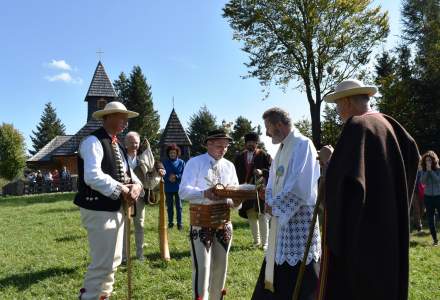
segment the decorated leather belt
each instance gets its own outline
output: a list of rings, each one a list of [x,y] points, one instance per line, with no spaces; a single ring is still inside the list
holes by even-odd
[[[220,204],[208,205],[202,205],[190,204],[190,224],[193,226],[207,227],[217,229],[223,228],[226,223],[230,221],[230,210],[228,205],[224,203]]]

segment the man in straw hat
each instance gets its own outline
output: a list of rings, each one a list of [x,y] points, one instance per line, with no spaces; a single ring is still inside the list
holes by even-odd
[[[93,118],[104,121],[102,127],[92,133],[81,141],[78,153],[78,191],[73,202],[80,207],[81,222],[87,231],[91,261],[85,276],[83,287],[80,291],[79,299],[84,300],[108,299],[113,289],[114,275],[117,267],[121,262],[124,225],[122,206],[122,200],[130,204],[137,200],[143,190],[139,180],[129,167],[125,150],[118,140],[117,135],[126,128],[128,119],[138,116],[137,112],[130,111],[120,102],[114,101],[107,104],[104,108],[93,113]]]
[[[222,299],[226,293],[225,285],[229,251],[232,237],[232,225],[230,221],[229,211],[234,205],[233,200],[218,197],[213,191],[215,184],[230,185],[239,185],[234,165],[228,159],[223,158],[232,139],[222,129],[209,132],[205,142],[208,152],[192,158],[188,161],[183,173],[179,189],[179,197],[190,201],[190,235],[192,266],[193,272],[192,276],[194,299],[199,300],[211,299],[215,300]]]
[[[416,143],[400,124],[392,118],[372,110],[369,104],[370,99],[378,90],[373,86],[366,86],[360,81],[351,79],[343,81],[337,85],[334,92],[327,95],[324,100],[330,103],[336,103],[336,109],[345,124],[327,168],[325,194],[326,221],[325,226],[325,246],[321,269],[320,299],[353,299],[398,300],[407,299],[408,285],[409,215],[410,200],[413,192],[419,157]]]
[[[263,113],[263,117],[266,129],[266,135],[272,138],[272,143],[280,145],[270,169],[265,199],[266,203],[266,210],[271,216],[268,248],[252,298],[254,300],[291,300],[301,264],[303,258],[306,244],[317,196],[317,185],[320,174],[319,164],[316,159],[317,153],[312,141],[304,136],[294,127],[287,112],[279,108],[272,108]],[[318,280],[320,254],[321,256],[319,225],[317,221],[313,228],[313,234],[310,250],[307,257],[304,277],[300,299],[314,299]]]

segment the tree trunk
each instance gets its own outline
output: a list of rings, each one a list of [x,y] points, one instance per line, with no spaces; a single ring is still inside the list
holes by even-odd
[[[312,127],[312,132],[313,142],[315,146],[318,151],[321,147],[321,124],[320,120],[321,116],[320,115],[320,111],[321,101],[316,101],[316,103],[314,102],[309,102],[310,106],[310,111]]]
[[[321,99],[320,92],[316,93],[317,98],[313,99],[312,91],[311,90],[310,85],[310,81],[306,80],[305,81],[306,93],[309,104],[312,127],[312,140],[317,150],[321,148],[321,134],[320,113]]]

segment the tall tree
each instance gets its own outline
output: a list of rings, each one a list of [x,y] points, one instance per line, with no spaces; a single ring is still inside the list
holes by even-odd
[[[208,132],[217,129],[218,127],[216,124],[216,117],[210,112],[206,106],[202,106],[199,111],[193,114],[190,118],[187,131],[189,137],[192,143],[191,154],[194,156],[204,153],[206,150],[203,146],[205,138],[207,137]]]
[[[158,113],[154,108],[151,87],[148,83],[140,67],[135,65],[131,73],[127,92],[128,96],[125,104],[127,109],[135,111],[139,113],[138,117],[129,120],[128,130],[139,132],[141,139],[148,138],[153,149],[155,145],[157,145],[159,138],[160,118]],[[120,91],[125,91],[126,87],[124,80],[123,89]],[[120,76],[118,80],[122,80]]]
[[[45,106],[44,110],[39,123],[37,126],[36,131],[32,131],[33,137],[31,136],[32,141],[34,150],[29,150],[30,154],[34,155],[49,142],[54,138],[59,135],[65,135],[65,126],[57,116],[56,111],[51,102],[47,102]]]
[[[440,124],[440,92],[438,88],[440,85],[440,2],[437,0],[404,0],[402,7],[403,39],[409,43],[415,50],[413,83],[412,87],[413,93],[412,101],[416,104],[416,113],[418,117],[416,125],[417,130],[415,137],[420,147],[424,151],[430,149],[440,151],[440,141],[436,138]]]
[[[393,117],[397,120],[412,134],[416,134],[417,130],[417,122],[415,113],[418,109],[414,102],[413,88],[415,83],[412,78],[413,74],[410,49],[405,45],[401,45],[394,50],[394,55],[391,55],[387,52],[383,52],[378,59],[375,67],[376,75],[375,82],[379,89],[380,95],[377,99],[376,105],[380,111]]]
[[[341,130],[342,132],[343,123],[336,110],[336,107],[325,104],[323,112],[323,122],[321,123],[322,135],[322,141],[323,145],[330,145],[335,146],[339,137]]]
[[[12,180],[21,174],[25,166],[26,157],[25,152],[24,138],[21,133],[10,124],[3,123],[0,127],[0,176],[8,180]]]
[[[310,120],[305,117],[302,117],[304,118],[297,120],[299,121],[294,122],[294,127],[298,129],[300,133],[309,138],[312,139],[312,126]]]
[[[331,90],[334,85],[342,80],[356,75],[360,68],[368,63],[373,48],[379,43],[384,41],[389,31],[387,12],[382,12],[379,6],[372,7],[372,0],[354,0],[350,1],[328,0],[311,0],[307,1],[285,0],[230,0],[224,8],[223,16],[227,18],[234,32],[234,38],[244,42],[243,50],[249,54],[250,61],[245,65],[249,68],[247,77],[256,77],[264,87],[269,88],[272,83],[286,87],[292,79],[300,81],[298,87],[305,91],[309,105],[312,124],[313,141],[318,148],[321,143],[320,115],[323,96]]]
[[[430,149],[440,151],[440,142],[436,138],[440,124],[440,93],[438,88],[440,81],[440,2],[436,0],[404,0],[402,7],[402,16],[403,32],[401,44],[393,50],[393,55],[383,53],[379,58],[376,65],[376,81],[381,95],[377,102],[379,110],[394,117],[413,135],[422,151]]]
[[[114,87],[119,97],[120,101],[124,104],[128,102],[130,91],[130,81],[126,76],[124,72],[121,72],[117,80],[114,81]]]
[[[233,161],[238,153],[244,149],[244,137],[247,133],[252,132],[256,132],[261,135],[261,132],[258,132],[258,128],[252,125],[253,122],[242,116],[239,116],[235,121],[231,132],[231,136],[233,140],[229,148],[226,158],[227,158]]]

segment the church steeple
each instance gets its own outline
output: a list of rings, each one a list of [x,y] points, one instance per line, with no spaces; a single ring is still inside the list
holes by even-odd
[[[106,103],[113,101],[118,100],[118,97],[101,61],[99,61],[94,73],[92,80],[85,98],[85,101],[88,102],[88,114],[87,121],[89,121],[92,117],[93,112],[102,109]]]
[[[160,139],[159,144],[161,148],[161,159],[166,159],[167,157],[166,153],[166,149],[169,144],[174,144],[178,145],[181,149],[182,153],[181,158],[187,161],[190,157],[190,148],[192,144],[175,111],[174,106]]]

